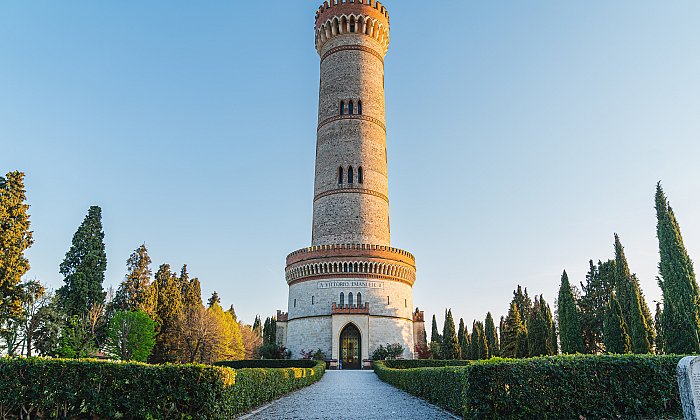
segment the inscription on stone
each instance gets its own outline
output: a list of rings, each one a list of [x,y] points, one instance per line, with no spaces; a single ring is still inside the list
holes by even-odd
[[[365,288],[380,289],[384,287],[383,282],[371,281],[365,281],[351,280],[345,281],[342,280],[338,281],[324,281],[318,282],[318,289],[341,288]]]
[[[682,358],[677,367],[677,377],[683,410],[685,420],[700,420],[700,357],[696,356],[690,356]]]

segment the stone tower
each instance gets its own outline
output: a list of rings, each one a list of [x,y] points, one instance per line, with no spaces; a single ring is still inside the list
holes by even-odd
[[[278,341],[292,352],[292,357],[299,357],[301,351],[321,349],[332,362],[344,368],[360,368],[379,345],[399,343],[405,347],[404,358],[414,357],[414,325],[422,327],[422,314],[413,313],[412,286],[415,280],[415,259],[409,252],[390,247],[390,234],[384,88],[384,60],[389,44],[389,14],[382,4],[373,0],[334,0],[325,2],[316,13],[315,30],[315,45],[320,58],[320,78],[312,238],[312,246],[293,252],[287,257],[286,278],[289,288],[288,313],[278,312]]]

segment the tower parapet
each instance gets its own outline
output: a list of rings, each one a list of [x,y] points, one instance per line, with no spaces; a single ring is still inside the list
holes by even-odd
[[[327,41],[339,35],[350,34],[357,34],[369,36],[381,44],[385,55],[389,44],[389,15],[387,9],[381,3],[374,0],[330,0],[320,6],[316,14],[316,48],[319,54]]]

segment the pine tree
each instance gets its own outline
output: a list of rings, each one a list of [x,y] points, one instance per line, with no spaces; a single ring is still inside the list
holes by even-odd
[[[472,330],[471,339],[471,348],[470,352],[472,360],[483,360],[489,358],[488,347],[484,331],[484,327],[482,322],[478,321],[474,321]]]
[[[217,292],[215,291],[214,291],[211,296],[208,300],[207,302],[207,306],[210,308],[216,303],[220,305],[221,301],[219,296]]]
[[[488,354],[492,357],[500,355],[499,348],[499,342],[493,318],[491,312],[488,312],[486,316],[484,330],[488,347]]]
[[[549,332],[547,323],[545,317],[545,313],[542,311],[540,299],[535,298],[529,321],[527,322],[528,336],[528,349],[530,357],[549,355],[551,350],[548,349]]]
[[[447,311],[447,315],[444,322],[441,347],[442,358],[446,360],[451,360],[460,359],[461,355],[461,351],[457,335],[455,330],[455,326],[452,314],[451,309]]]
[[[460,347],[461,352],[459,357],[466,360],[468,352],[467,343],[467,339],[468,331],[465,331],[465,327],[463,318],[460,318],[458,329],[458,340]]]
[[[659,243],[659,250],[660,258],[659,269],[660,275],[659,284],[662,290],[664,308],[661,318],[661,325],[664,332],[665,352],[671,354],[688,354],[700,352],[700,293],[694,271],[693,263],[688,254],[683,242],[679,224],[659,182],[656,190],[657,236]]]
[[[500,348],[502,357],[512,358],[523,357],[527,357],[528,350],[527,335],[527,329],[525,324],[522,319],[516,303],[512,302],[507,316],[502,323],[502,335]]]
[[[567,274],[565,270],[562,275],[559,293],[557,310],[562,353],[568,354],[579,353],[583,352],[583,343],[579,316],[573,292],[569,282]]]
[[[152,273],[150,266],[151,262],[146,246],[143,244],[134,251],[127,261],[127,274],[117,290],[115,298],[112,304],[117,308],[122,310],[133,311],[141,310],[148,313],[148,305],[149,301],[151,277]]]
[[[183,313],[181,289],[180,283],[178,277],[172,272],[168,264],[162,264],[155,275],[155,284],[157,288],[157,294],[156,319],[158,326],[156,338],[156,344],[151,355],[151,360],[156,363],[173,362],[177,360],[178,356],[178,347],[180,339],[180,323],[183,317]]]
[[[7,173],[4,177],[0,177],[0,330],[11,317],[16,317],[20,315],[22,302],[22,291],[20,285],[21,278],[30,268],[30,264],[24,253],[33,243],[33,233],[29,230],[30,222],[28,212],[29,207],[26,203],[26,193],[24,183],[24,173],[17,171]]]
[[[638,354],[650,353],[653,341],[650,342],[652,327],[648,325],[645,313],[643,307],[646,307],[637,279],[631,275],[622,245],[617,234],[615,234],[615,282],[616,296],[620,304],[625,321],[628,327],[631,340],[632,352]],[[646,312],[649,312],[647,307]]]
[[[106,294],[103,289],[103,285],[107,263],[104,241],[104,234],[101,219],[101,209],[97,206],[91,206],[83,222],[73,236],[72,245],[60,266],[60,272],[64,277],[65,284],[56,292],[63,307],[69,316],[84,316],[95,305],[103,304]]]
[[[233,305],[232,303],[227,311],[227,312],[231,314],[231,315],[235,321],[238,321],[237,316]]]
[[[613,291],[610,296],[605,318],[604,323],[604,340],[607,353],[614,354],[625,354],[630,352],[631,348],[630,338],[620,305]]]

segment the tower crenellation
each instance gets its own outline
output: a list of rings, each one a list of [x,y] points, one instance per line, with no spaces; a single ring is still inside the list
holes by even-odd
[[[375,39],[380,44],[382,56],[387,53],[389,42],[389,15],[387,9],[379,2],[368,0],[335,0],[325,2],[318,10],[316,14],[316,48],[320,55],[324,45],[331,39],[339,35],[347,35],[351,34],[362,35]]]

